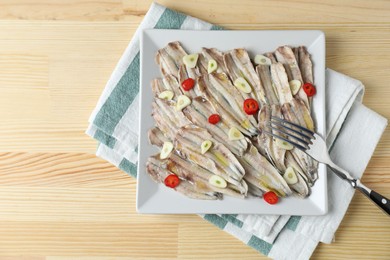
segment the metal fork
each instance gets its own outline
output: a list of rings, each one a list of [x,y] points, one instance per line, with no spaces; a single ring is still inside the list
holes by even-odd
[[[325,164],[332,169],[334,173],[342,179],[348,181],[352,187],[360,191],[379,207],[389,215],[390,215],[390,202],[387,198],[363,185],[360,180],[352,177],[348,172],[337,165],[331,160],[326,143],[322,137],[316,133],[298,125],[277,117],[272,116],[270,121],[267,125],[273,130],[271,132],[264,130],[264,133],[280,139],[303,151],[317,161]],[[274,133],[278,131],[278,134]]]

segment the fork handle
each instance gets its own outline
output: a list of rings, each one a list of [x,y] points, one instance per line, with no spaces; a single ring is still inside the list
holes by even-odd
[[[377,205],[379,207],[390,216],[390,200],[382,195],[368,188],[359,181],[361,180],[356,180],[355,183],[354,188],[360,191],[361,192]]]

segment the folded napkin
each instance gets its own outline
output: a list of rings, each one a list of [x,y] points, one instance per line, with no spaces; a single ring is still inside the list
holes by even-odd
[[[136,177],[137,150],[139,111],[139,36],[142,29],[173,29],[216,30],[222,28],[174,11],[157,4],[153,3],[111,76],[89,120],[90,124],[86,133],[97,140],[99,144],[96,155],[110,162],[132,176]],[[324,216],[277,216],[222,214],[206,214],[200,216],[267,256],[277,259],[308,259],[319,242],[330,243],[346,211],[354,193],[353,189],[346,183],[329,173],[328,180],[328,188],[329,212]],[[361,104],[364,88],[360,82],[344,75],[328,69],[326,73],[327,85],[326,105],[327,109],[327,144],[332,147],[331,155],[338,164],[351,172],[354,177],[361,177],[387,124],[387,120]]]

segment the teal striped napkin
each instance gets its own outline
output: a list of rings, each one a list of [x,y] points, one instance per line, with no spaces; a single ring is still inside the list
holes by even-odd
[[[142,29],[165,29],[217,30],[222,28],[153,3],[111,76],[96,106],[89,119],[89,126],[86,133],[98,141],[99,144],[96,155],[110,162],[130,175],[136,177],[137,167],[139,108],[139,36]],[[227,214],[206,214],[201,217],[234,236],[243,242],[265,255],[277,259],[308,259],[319,242],[330,243],[348,207],[354,192],[346,183],[331,175],[328,179],[329,193],[329,214],[320,217],[243,215]],[[331,70],[327,70],[327,128],[330,134],[327,139],[328,143],[333,145],[332,154],[340,165],[348,170],[356,177],[361,176],[388,121],[362,105],[363,85],[358,81]],[[353,141],[358,149],[352,150],[349,144]],[[365,134],[367,138],[356,138]],[[356,151],[366,151],[357,155]],[[339,131],[344,123],[343,130]],[[340,197],[340,188],[343,193]],[[350,162],[347,166],[344,162]],[[334,195],[338,190],[338,196]]]

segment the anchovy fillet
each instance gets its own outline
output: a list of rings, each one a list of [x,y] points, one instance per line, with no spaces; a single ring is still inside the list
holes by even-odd
[[[291,102],[293,98],[289,84],[286,72],[284,66],[280,63],[276,63],[271,65],[271,70],[270,68],[272,80],[275,86],[275,88],[278,94],[280,105]]]
[[[222,115],[229,127],[235,127],[243,133],[249,135],[254,135],[257,130],[252,128],[252,132],[247,129],[241,125],[246,122],[246,118],[236,118],[238,117],[235,111],[231,108],[229,104],[222,94],[215,90],[215,89],[210,83],[207,75],[202,75],[198,80],[200,90],[206,99],[208,99],[215,110],[218,114]]]
[[[298,62],[295,57],[293,50],[290,47],[286,46],[281,46],[275,51],[275,55],[278,61],[284,65],[289,81],[294,80],[298,80],[302,83],[304,83],[302,77]],[[304,102],[307,108],[310,108],[308,98],[306,94],[303,89],[304,88],[300,88],[296,96]]]
[[[307,50],[306,47],[302,46],[301,45],[298,49],[299,57],[299,67],[301,71],[304,83],[309,83],[313,84],[314,83],[313,74],[312,68],[313,68],[312,62],[310,58],[310,55]]]
[[[246,173],[244,179],[264,191],[274,191],[279,195],[284,197],[290,195],[291,191],[286,182],[279,173],[266,158],[261,155],[254,146],[251,146],[248,151],[243,157],[239,158],[245,168],[246,166]],[[251,177],[248,179],[247,177]]]
[[[205,190],[201,191],[192,183],[187,180],[182,179],[179,185],[174,188],[177,191],[190,198],[196,199],[209,200],[215,200],[223,198],[218,193],[214,192],[210,189],[211,190]],[[167,170],[161,167],[153,160],[153,157],[149,157],[148,161],[146,164],[146,168],[148,173],[155,182],[159,183],[163,183],[166,177],[172,173]]]
[[[252,64],[248,54],[246,50],[242,49],[236,49],[224,54],[224,62],[233,83],[239,77],[244,78],[250,85],[252,88],[252,92],[250,93],[251,97],[257,101],[262,104],[267,103],[265,94],[264,89],[258,76]]]
[[[265,94],[267,98],[269,106],[270,105],[278,104],[279,102],[276,90],[273,85],[274,85],[272,81],[270,69],[270,65],[258,65],[256,68],[257,74],[258,74],[264,88]]]

